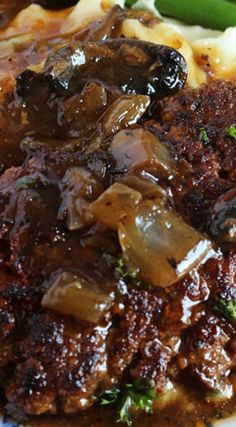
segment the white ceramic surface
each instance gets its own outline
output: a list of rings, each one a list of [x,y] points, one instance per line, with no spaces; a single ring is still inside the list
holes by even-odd
[[[217,422],[217,423],[214,424],[214,427],[236,427],[236,416],[235,416],[223,421],[222,420]]]

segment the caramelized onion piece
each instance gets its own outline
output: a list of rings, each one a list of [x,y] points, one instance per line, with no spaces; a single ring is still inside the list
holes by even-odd
[[[161,206],[157,206],[148,200],[137,206],[119,225],[119,239],[125,257],[129,265],[138,269],[143,280],[155,286],[166,287],[170,286],[180,279],[194,267],[196,267],[211,249],[211,243],[207,238],[187,224],[173,212],[168,210]]]
[[[50,287],[42,299],[42,306],[45,308],[51,309],[62,314],[71,315],[81,320],[93,323],[97,323],[108,309],[110,308],[113,299],[113,295],[100,290],[96,284],[89,280],[68,272],[59,272],[54,278]]]
[[[62,181],[59,186],[62,200],[58,213],[58,219],[62,220],[67,218],[67,226],[69,230],[74,230],[82,227],[91,222],[92,218],[88,208],[90,202],[98,197],[103,192],[103,186],[91,172],[82,167],[73,167],[68,169]]]
[[[141,129],[127,130],[120,131],[114,138],[111,145],[111,152],[116,161],[117,169],[126,171],[141,170],[149,171],[154,175],[158,177],[165,178],[174,174],[176,163],[173,156],[165,145],[161,143],[151,132],[140,128]]]
[[[103,132],[107,137],[113,134],[130,125],[136,124],[143,115],[150,104],[150,97],[143,95],[124,95],[118,99],[109,107],[104,116],[102,120],[102,128]]]
[[[104,224],[109,228],[117,230],[119,221],[121,221],[129,212],[133,210],[135,206],[139,203],[142,198],[140,193],[125,185],[119,183],[115,183],[109,188],[95,201],[90,205],[90,211],[94,216],[98,220]]]
[[[95,118],[99,116],[103,112],[107,105],[107,94],[106,90],[104,86],[95,82],[89,82],[83,89],[82,94],[77,94],[65,100],[61,105],[61,118],[62,124],[74,122],[74,125],[85,126],[89,124],[89,119],[91,123],[91,114],[95,115]]]
[[[132,175],[134,174],[128,175],[127,175],[122,179],[121,183],[137,191],[142,194],[143,198],[146,198],[157,201],[163,205],[167,202],[167,193],[164,188],[157,184],[157,182],[150,177],[147,177],[148,174],[145,174],[145,173],[140,176]]]
[[[218,199],[216,203],[213,208],[213,213],[210,222],[210,226],[211,234],[216,238],[228,243],[235,244],[236,242],[236,187],[226,193]]]
[[[65,100],[60,101],[58,104],[59,108],[58,123],[66,129],[69,136],[74,138],[75,137],[80,139],[84,137],[90,137],[97,129],[97,122],[107,109],[110,102],[109,101],[106,88],[101,84],[94,82],[90,82],[85,86],[80,94],[73,95]]]
[[[78,33],[74,37],[75,41],[79,40],[88,41],[98,41],[117,38],[119,36],[122,24],[125,17],[125,13],[123,9],[118,5],[114,5],[108,13],[107,13],[102,21],[93,21],[85,27]]]
[[[46,76],[50,78],[56,93],[64,93],[65,91],[80,92],[86,83],[93,80],[103,82],[108,85],[117,87],[124,93],[140,94],[161,97],[170,94],[179,90],[184,86],[187,76],[187,67],[186,62],[182,55],[172,48],[143,41],[123,38],[96,42],[84,42],[76,43],[62,48],[50,54],[45,64],[44,72]]]

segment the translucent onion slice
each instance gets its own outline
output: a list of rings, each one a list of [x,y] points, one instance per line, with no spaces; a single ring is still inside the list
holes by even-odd
[[[157,200],[164,205],[167,201],[167,193],[164,188],[159,185],[158,185],[156,181],[152,180],[152,177],[151,177],[147,175],[150,175],[145,173],[140,176],[133,175],[133,174],[129,175],[125,175],[125,176],[122,180],[122,184],[123,184],[141,193],[144,198],[152,199],[153,200]]]
[[[118,99],[109,107],[104,116],[102,120],[102,128],[105,136],[109,136],[131,125],[136,124],[145,112],[151,102],[149,96],[141,95],[123,95]]]
[[[48,308],[60,313],[73,316],[81,320],[93,323],[97,323],[108,309],[110,308],[113,300],[113,293],[109,294],[101,291],[97,285],[91,281],[68,272],[59,272],[53,280],[52,284],[43,298],[41,303],[44,308]]]
[[[130,171],[138,169],[143,169],[150,172],[157,177],[166,178],[175,173],[175,169],[176,163],[174,158],[169,149],[163,144],[150,132],[144,129],[135,129],[133,130],[124,130],[119,132],[114,138],[111,145],[111,152],[116,161],[116,165],[118,169]]]
[[[211,243],[207,238],[187,224],[173,212],[168,210],[161,206],[158,206],[149,201],[144,201],[135,208],[119,226],[118,230],[120,243],[125,257],[130,267],[134,267],[138,269],[143,280],[155,286],[166,287],[170,286],[176,282],[193,268],[198,265],[211,249]]]
[[[103,112],[107,105],[107,92],[104,86],[98,83],[94,82],[89,82],[83,89],[82,93],[73,95],[72,97],[68,98],[61,103],[61,124],[74,122],[73,125],[79,128],[80,127],[87,126],[91,125],[91,113],[96,119]]]
[[[62,181],[59,186],[61,193],[61,197],[62,201],[58,213],[58,219],[62,220],[66,218],[67,220],[67,226],[70,231],[75,230],[80,228],[91,222],[92,218],[88,208],[89,202],[97,198],[103,192],[103,187],[100,181],[89,171],[82,167],[70,167],[67,171]]]
[[[135,206],[139,203],[143,196],[138,192],[127,186],[120,183],[115,183],[109,188],[94,202],[90,206],[90,211],[96,219],[104,224],[109,228],[117,230],[119,221],[121,221],[129,212],[133,210]]]

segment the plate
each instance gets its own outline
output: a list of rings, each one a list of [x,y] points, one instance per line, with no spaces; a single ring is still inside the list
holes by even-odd
[[[221,420],[215,423],[214,424],[212,427],[235,427],[236,425],[236,416],[234,416],[228,419],[222,420]],[[0,418],[0,427],[22,427],[22,425],[16,424],[6,419]]]
[[[236,416],[235,416],[231,417],[231,418],[219,421],[214,424],[214,427],[235,427],[236,425]]]
[[[0,427],[20,427],[20,426],[14,423],[9,421],[2,418],[0,420]]]

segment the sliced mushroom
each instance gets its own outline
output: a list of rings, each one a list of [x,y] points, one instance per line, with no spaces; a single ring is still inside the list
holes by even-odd
[[[187,77],[187,65],[185,60],[181,54],[172,48],[147,42],[130,39],[115,39],[98,42],[81,42],[66,46],[50,54],[45,64],[43,76],[48,85],[57,95],[70,94],[81,92],[85,84],[92,81],[98,81],[117,88],[122,92],[128,94],[141,94],[159,98],[173,93],[183,88]],[[36,84],[39,80],[38,74],[26,69],[17,79],[17,94],[27,94],[23,85],[27,85],[27,79],[23,76],[27,72],[27,77],[31,79],[31,86],[34,79]]]
[[[82,137],[77,127],[84,130],[86,137],[91,137],[90,128],[100,124],[101,116],[96,112],[95,117],[90,117],[92,122],[87,121],[88,112],[84,112],[82,117],[75,112],[70,114],[66,113],[70,120],[71,126],[63,120],[63,110],[67,105],[66,99],[73,96],[77,97],[71,100],[72,104],[80,101],[80,97],[85,87],[92,83],[99,85],[107,90],[112,96],[108,101],[107,107],[121,95],[149,96],[151,99],[173,94],[184,86],[187,76],[187,67],[185,59],[176,51],[169,47],[131,39],[112,39],[96,42],[78,41],[74,40],[71,45],[67,45],[55,51],[48,56],[43,73],[36,73],[28,68],[17,77],[15,94],[17,98],[17,102],[21,101],[22,108],[27,117],[27,122],[31,131],[52,137],[53,135],[61,139]],[[148,98],[121,98],[111,109],[104,118],[103,126],[106,135],[123,128],[128,124],[137,122],[145,111],[150,102]],[[94,97],[94,103],[100,105],[100,95],[98,90]]]
[[[77,0],[33,0],[29,0],[29,3],[35,3],[39,4],[43,7],[49,9],[61,9],[75,5],[77,2]]]
[[[125,13],[123,9],[118,5],[116,5],[111,8],[110,12],[106,14],[103,20],[99,21],[93,21],[87,26],[74,36],[75,40],[97,41],[101,40],[112,39],[118,37],[121,29],[122,23],[125,17]]]

